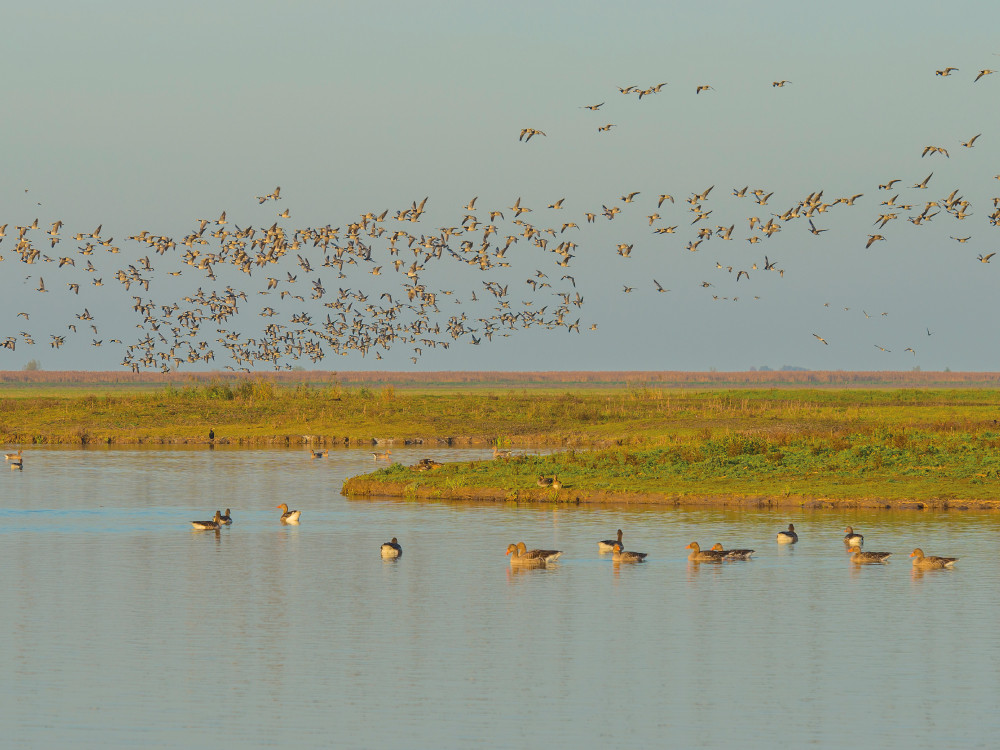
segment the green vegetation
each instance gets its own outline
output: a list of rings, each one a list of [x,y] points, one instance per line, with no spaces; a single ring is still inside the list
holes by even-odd
[[[233,378],[163,386],[150,390],[90,385],[86,391],[64,386],[8,386],[0,391],[0,441],[10,445],[57,443],[123,444],[205,442],[212,427],[219,442],[250,444],[336,444],[372,442],[497,446],[515,449],[510,459],[453,465],[422,473],[397,465],[348,482],[350,492],[570,500],[637,495],[673,500],[724,496],[782,498],[789,502],[810,498],[934,501],[1000,500],[1000,390],[977,388],[943,390],[907,389],[850,390],[846,389],[714,390],[666,389],[643,385],[565,390],[456,388],[447,391],[382,384],[372,387],[345,386],[335,379],[319,385],[284,383],[262,378]],[[557,474],[566,487],[558,492],[534,486],[541,475]],[[549,456],[526,455],[539,448],[564,449]]]
[[[530,390],[425,392],[385,385],[376,388],[345,387],[336,382],[321,386],[281,385],[262,378],[165,386],[151,391],[121,391],[111,387],[83,392],[55,387],[0,391],[0,441],[7,443],[74,443],[83,430],[95,441],[118,443],[184,440],[203,437],[211,426],[225,439],[265,443],[276,437],[311,435],[335,441],[406,440],[449,440],[462,444],[574,447],[671,447],[702,444],[735,432],[779,446],[801,440],[852,440],[858,436],[915,433],[938,439],[961,434],[975,440],[1000,428],[1000,391],[996,390],[670,390],[644,387],[548,392]]]
[[[633,494],[635,501],[686,502],[727,497],[738,503],[747,501],[797,505],[809,499],[850,500],[873,506],[901,500],[943,506],[966,500],[1000,501],[1000,429],[975,433],[911,431],[906,429],[866,428],[853,434],[808,431],[773,433],[730,431],[675,435],[656,447],[622,447],[588,451],[570,450],[549,455],[516,455],[503,459],[446,465],[437,470],[418,473],[399,464],[348,481],[344,487],[353,494],[420,495],[430,497],[474,497],[481,492],[492,499],[518,499],[567,502],[603,500],[620,501]],[[564,486],[558,491],[536,487],[538,476],[557,476]]]

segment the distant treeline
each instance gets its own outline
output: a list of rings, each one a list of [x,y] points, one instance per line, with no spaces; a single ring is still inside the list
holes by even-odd
[[[508,387],[754,387],[1000,387],[1000,372],[873,371],[869,372],[837,371],[755,371],[733,372],[631,371],[541,371],[535,372],[471,371],[405,372],[366,371],[293,371],[246,373],[219,371],[191,373],[136,373],[120,371],[20,371],[0,371],[0,384],[29,385],[109,385],[138,386],[202,384],[216,382],[240,382],[248,380],[262,380],[281,385],[311,384],[357,386],[386,385],[405,387],[489,386]]]

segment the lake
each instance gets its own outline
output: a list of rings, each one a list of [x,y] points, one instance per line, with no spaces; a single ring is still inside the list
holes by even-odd
[[[280,747],[435,748],[687,746],[700,747],[993,747],[1000,732],[1000,684],[999,515],[981,512],[759,511],[457,503],[345,498],[339,493],[344,478],[376,467],[370,451],[338,450],[314,461],[303,450],[199,449],[29,449],[23,470],[0,475],[0,624],[7,640],[0,654],[0,745],[6,747]],[[508,542],[565,550],[559,563],[542,570],[512,570],[504,553]],[[691,541],[757,549],[750,562],[694,565],[683,548]],[[848,523],[865,536],[865,550],[895,552],[886,565],[854,566],[844,552],[843,531]],[[488,458],[489,450],[398,448],[391,455],[406,465],[426,456],[442,461]],[[617,565],[597,552],[597,541],[613,537],[622,527],[626,548],[650,553],[643,565]],[[928,554],[961,557],[954,571],[914,572],[907,554],[918,545]],[[194,532],[189,523],[229,507],[234,521],[220,532]],[[378,546],[395,535],[404,549],[399,561],[382,561]],[[280,525],[280,502],[302,511],[300,526]],[[792,521],[800,543],[779,547],[774,535]]]

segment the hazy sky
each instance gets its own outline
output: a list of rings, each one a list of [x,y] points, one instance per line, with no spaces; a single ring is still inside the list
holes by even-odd
[[[34,358],[46,369],[117,369],[128,346],[153,333],[133,307],[133,295],[162,306],[230,285],[249,298],[222,328],[255,339],[267,325],[303,311],[324,320],[339,287],[366,294],[370,305],[384,292],[403,297],[403,275],[393,270],[385,238],[396,229],[430,237],[472,215],[485,226],[491,210],[503,211],[493,249],[521,230],[511,210],[517,198],[533,211],[520,217],[547,234],[548,250],[522,237],[503,258],[511,266],[483,271],[445,256],[426,263],[419,281],[439,296],[431,326],[465,310],[470,328],[496,306],[482,281],[508,285],[511,309],[557,309],[560,291],[584,298],[563,317],[581,331],[534,326],[471,345],[469,334],[411,360],[416,345],[397,341],[380,361],[357,352],[281,363],[326,369],[736,369],[789,365],[818,369],[998,369],[995,317],[1000,256],[987,265],[976,258],[1000,250],[995,200],[1000,194],[1000,73],[974,80],[981,69],[1000,68],[999,7],[995,2],[838,3],[816,8],[793,2],[633,3],[145,2],[32,2],[0,10],[6,31],[0,224],[8,223],[0,248],[0,341],[13,337],[16,349],[0,349],[0,369],[18,369]],[[386,236],[371,241],[373,262],[345,266],[341,280],[318,248],[306,247],[249,276],[217,263],[215,281],[182,260],[181,238],[227,211],[228,227],[338,227],[387,210]],[[822,189],[821,205],[862,193],[853,205],[833,205],[809,218],[775,218]],[[233,364],[209,320],[193,339],[215,349],[214,369]],[[149,291],[114,278],[149,255]],[[178,240],[163,256],[128,238],[144,231]],[[967,202],[917,225],[908,221],[954,193]],[[26,235],[41,254],[29,265],[18,259],[18,230],[39,219]],[[81,253],[96,226],[121,252]],[[576,244],[569,267],[559,267],[551,248],[567,238]],[[428,197],[419,223],[394,221],[395,213]],[[711,187],[698,222],[686,199]],[[770,238],[749,225],[750,216],[781,225]],[[483,240],[481,228],[449,240],[449,248]],[[639,98],[618,88],[665,84],[659,92]],[[317,277],[329,291],[320,301],[307,295]],[[46,233],[56,220],[64,222],[55,248]],[[692,252],[687,248],[704,226],[713,232]],[[256,198],[281,185],[280,199],[259,204]],[[526,143],[517,138],[526,126],[545,132]],[[297,291],[304,301],[278,300],[279,290]],[[297,254],[311,258],[313,273],[298,268]],[[265,297],[268,276],[285,284]],[[612,221],[601,216],[602,206],[621,208]],[[527,279],[553,284],[533,291]],[[928,145],[948,151],[922,155]]]

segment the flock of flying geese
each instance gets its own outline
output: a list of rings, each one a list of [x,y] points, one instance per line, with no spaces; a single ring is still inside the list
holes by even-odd
[[[229,370],[290,369],[299,359],[317,363],[331,355],[381,356],[395,346],[404,348],[414,365],[430,349],[447,349],[457,343],[476,345],[532,328],[580,333],[584,296],[571,269],[575,259],[585,256],[603,270],[617,262],[625,274],[636,256],[684,250],[696,253],[740,239],[753,249],[783,232],[801,231],[815,238],[837,234],[829,222],[839,211],[857,210],[866,191],[831,198],[820,188],[788,201],[768,186],[734,186],[730,200],[750,207],[742,219],[724,218],[715,184],[677,198],[664,190],[651,201],[639,190],[611,196],[599,206],[573,208],[564,197],[534,205],[518,196],[507,206],[479,207],[474,196],[453,220],[428,225],[426,197],[401,208],[370,210],[338,225],[290,227],[291,208],[270,208],[283,199],[280,187],[255,197],[262,220],[241,225],[222,211],[217,218],[201,218],[183,235],[168,235],[144,229],[117,241],[99,225],[91,231],[67,231],[62,220],[33,219],[14,226],[7,241],[9,223],[0,224],[0,259],[21,263],[23,284],[37,303],[0,320],[0,348],[11,352],[46,343],[55,350],[66,346],[119,347],[123,368],[169,372],[187,365],[214,368],[218,356]],[[877,186],[881,199],[865,247],[888,241],[889,229],[904,220],[915,228],[946,220],[965,223],[978,209],[953,184],[917,200],[934,189],[932,172],[910,183],[897,176]],[[732,289],[747,289],[743,299],[758,299],[760,273],[785,277],[787,265],[757,249],[737,262],[714,262],[715,271],[732,275]],[[622,237],[610,246],[585,247],[586,227],[597,224]],[[672,291],[668,286],[644,272],[640,281],[622,284],[621,293]],[[641,99],[661,93],[667,82],[620,88],[621,94]],[[950,144],[924,146],[921,158],[951,160]],[[721,280],[696,282],[716,301],[739,302],[741,296],[714,293]],[[1000,226],[1000,196],[993,197],[987,218],[990,226]],[[525,143],[548,135],[538,128],[524,127],[518,139]],[[122,326],[123,306],[135,313],[134,331]],[[982,133],[959,143],[962,151],[972,150]],[[959,231],[950,238],[964,246],[973,236]],[[105,305],[110,288],[121,297],[117,306]],[[47,331],[35,329],[31,317],[44,318]],[[63,312],[63,321],[52,328],[52,310]],[[988,264],[995,252],[979,252],[977,260]],[[590,112],[602,111],[603,102],[581,107]],[[935,73],[950,77],[957,69],[950,66]],[[713,91],[711,85],[699,84],[695,94]],[[792,82],[780,79],[771,86],[782,89]],[[995,72],[983,68],[975,81]]]

